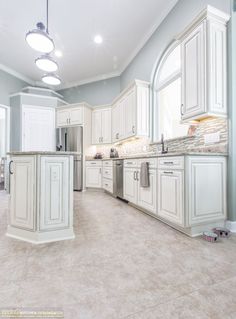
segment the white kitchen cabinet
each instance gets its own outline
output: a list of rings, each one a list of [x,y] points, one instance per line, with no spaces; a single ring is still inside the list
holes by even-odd
[[[70,175],[68,162],[70,158],[66,157],[45,157],[47,156],[41,158],[40,182],[40,186],[39,199],[40,203],[45,203],[44,205],[40,205],[39,210],[39,214],[40,222],[39,226],[41,231],[48,230],[55,230],[63,228],[69,227],[69,208],[68,204],[70,195],[69,190]]]
[[[10,173],[10,212],[7,235],[14,238],[37,244],[74,238],[73,225],[73,156],[68,153],[61,155],[43,152],[19,152],[10,154],[10,162],[9,167]]]
[[[102,181],[103,189],[108,192],[112,194],[113,194],[113,161],[111,160],[105,160],[107,161],[103,161],[102,170]]]
[[[123,177],[123,185],[124,199],[132,203],[137,204],[138,185],[136,177],[137,173],[137,168],[127,167],[124,168]]]
[[[184,172],[176,170],[158,170],[158,216],[178,225],[184,226]]]
[[[102,161],[87,161],[86,164],[86,187],[89,188],[102,188]]]
[[[194,21],[177,39],[181,41],[182,81],[182,96],[181,115],[183,121],[200,120],[207,117],[214,116],[221,116],[225,117],[227,114],[227,89],[226,85],[227,79],[226,73],[227,67],[227,23],[230,17],[226,14],[208,5],[207,9],[202,12]]]
[[[124,198],[130,202],[156,215],[157,195],[157,186],[156,167],[157,169],[156,159],[152,159],[144,158],[146,159],[132,160],[124,160],[124,173],[123,178],[124,194]],[[149,187],[141,187],[140,182],[140,167],[142,162],[149,162],[149,179],[150,183]]]
[[[107,144],[111,143],[111,108],[106,108],[104,109],[98,109],[92,112],[92,144]]]
[[[149,83],[135,80],[135,82],[121,93],[113,103],[112,114],[112,141],[115,142],[129,138],[133,136],[141,137],[145,136],[145,137],[149,136]]]
[[[63,127],[81,125],[87,125],[88,121],[87,117],[88,115],[87,109],[91,110],[91,106],[89,104],[85,103],[77,103],[75,104],[69,104],[65,106],[58,107],[56,110],[56,126],[59,127]],[[89,123],[91,120],[90,118]],[[91,113],[90,116],[91,118]]]
[[[140,169],[138,172],[138,194],[137,205],[154,214],[158,213],[157,212],[157,177],[156,170],[154,169],[149,169],[149,178],[150,186],[148,187],[141,187],[140,184],[140,177],[139,179],[140,173]]]
[[[28,230],[34,230],[35,226],[35,212],[36,212],[34,204],[35,199],[36,185],[35,176],[36,178],[36,164],[34,156],[25,156],[23,157],[11,157],[10,168],[11,173],[10,176],[10,223],[12,226]]]
[[[188,226],[192,226],[211,221],[224,220],[226,217],[226,162],[224,157],[198,157],[188,156],[187,161],[186,170],[188,187],[186,187],[186,194],[187,220]]]

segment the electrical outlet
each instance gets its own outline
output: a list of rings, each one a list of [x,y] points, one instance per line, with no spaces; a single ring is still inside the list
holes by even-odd
[[[220,142],[220,132],[214,132],[216,133],[205,134],[204,137],[204,143],[207,144],[212,144]]]

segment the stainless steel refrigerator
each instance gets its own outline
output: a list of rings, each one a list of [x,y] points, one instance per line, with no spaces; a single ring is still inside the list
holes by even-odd
[[[74,126],[76,127],[71,127],[59,128],[58,127],[56,136],[57,138],[57,143],[56,143],[58,152],[59,151],[68,151],[75,152],[78,154],[74,156],[74,190],[78,191],[82,190],[83,186],[83,167],[82,163],[83,155],[83,128],[79,126]]]

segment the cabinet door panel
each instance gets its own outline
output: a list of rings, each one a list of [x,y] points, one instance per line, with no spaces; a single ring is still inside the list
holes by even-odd
[[[150,186],[148,187],[142,187],[140,186],[140,182],[139,180],[138,187],[138,206],[139,206],[155,214],[158,212],[156,212],[157,194],[157,176],[156,178],[157,173],[156,170],[150,170],[149,173]],[[139,170],[139,174],[140,176],[140,172]]]
[[[93,188],[101,188],[102,186],[102,168],[100,167],[86,167],[86,187]]]
[[[101,130],[102,124],[101,115],[101,111],[94,111],[92,114],[92,144],[100,144],[101,142],[101,138],[102,134]]]
[[[136,114],[135,95],[135,89],[132,89],[125,97],[124,105],[125,115],[124,119],[125,123],[125,137],[130,137],[135,135],[136,127],[135,123],[136,121]]]
[[[182,111],[182,118],[186,119],[205,112],[206,108],[205,95],[205,36],[205,30],[206,26],[204,21],[201,25],[196,28],[187,38],[183,40],[181,47],[182,47],[182,104],[183,102]]]
[[[70,110],[70,114],[69,123],[71,125],[82,125],[83,123],[83,108],[81,107],[77,107],[79,108],[73,108]]]
[[[188,186],[189,195],[188,193],[189,224],[192,225],[208,221],[225,218],[226,216],[226,187],[225,183],[226,177],[226,164],[224,158],[190,158],[188,164]]]
[[[123,178],[124,194],[124,198],[129,201],[135,204],[137,204],[137,182],[134,178],[135,175],[134,175],[137,170],[135,169],[129,168],[125,168],[123,174],[124,174]]]
[[[112,109],[112,142],[116,142],[118,141],[119,125],[119,115],[120,117],[119,110],[119,106],[117,103]]]
[[[69,217],[70,207],[68,207],[70,190],[70,182],[69,161],[69,157],[43,157],[41,160],[41,166],[40,181],[39,185],[40,188],[39,197],[40,195],[39,206],[40,231],[41,230],[59,229],[69,227]],[[40,203],[45,203],[42,206]]]
[[[168,221],[172,222],[181,226],[184,226],[184,204],[183,197],[184,199],[183,176],[183,171],[166,171],[158,170],[158,215]]]
[[[101,124],[102,122],[101,131],[102,143],[111,143],[111,109],[101,110]]]
[[[68,125],[68,121],[70,117],[70,114],[69,110],[57,110],[56,116],[57,118],[57,125],[58,127],[63,126],[64,126]]]
[[[13,173],[10,177],[10,222],[12,226],[29,230],[35,230],[35,200],[36,202],[35,193],[35,158],[31,156],[27,157],[13,157],[12,160],[11,169]]]

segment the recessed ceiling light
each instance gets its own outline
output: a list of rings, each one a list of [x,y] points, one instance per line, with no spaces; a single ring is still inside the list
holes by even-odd
[[[60,58],[60,56],[61,58],[63,54],[62,53],[60,50],[56,50],[54,53],[56,57]]]
[[[103,39],[101,35],[96,35],[94,38],[94,42],[97,44],[101,44],[103,41]]]
[[[43,82],[49,85],[59,85],[61,84],[61,80],[60,79],[57,75],[53,74],[47,74],[43,76],[42,79]]]
[[[57,71],[58,67],[57,63],[49,56],[48,55],[44,55],[34,61],[36,62],[35,63],[39,69],[40,69],[47,72],[53,72]]]

